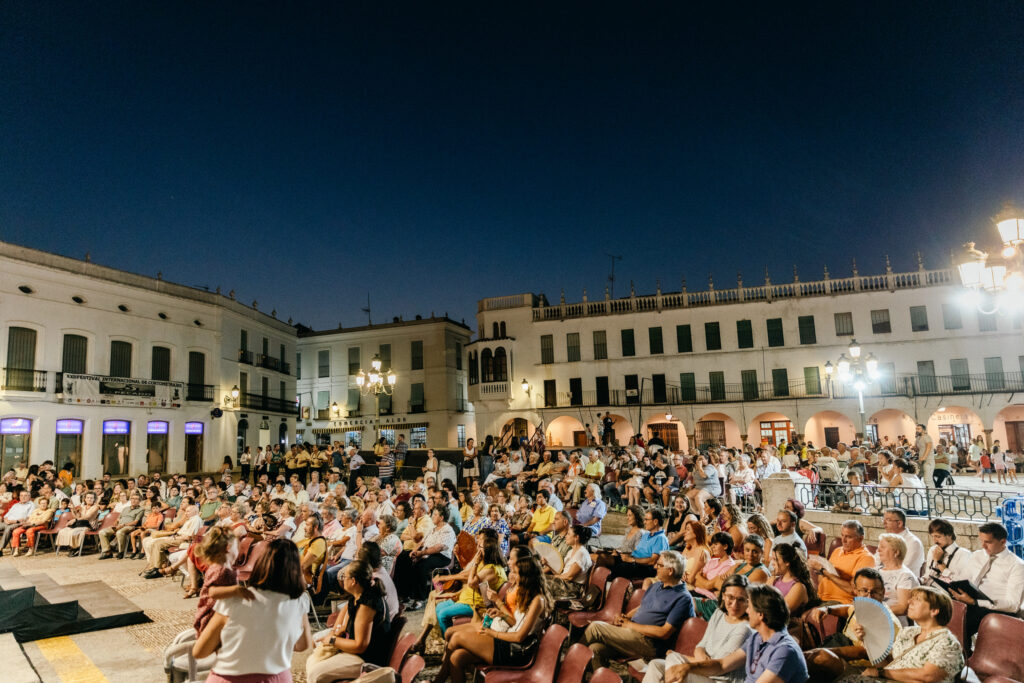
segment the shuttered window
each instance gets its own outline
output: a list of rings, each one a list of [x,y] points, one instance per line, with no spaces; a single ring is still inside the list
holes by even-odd
[[[816,344],[816,332],[814,316],[800,316],[798,319],[799,333],[800,345]]]
[[[132,343],[124,341],[111,341],[109,376],[114,377],[130,377],[132,370]]]
[[[630,357],[635,356],[635,346],[634,329],[623,329],[621,331],[621,335],[622,357]]]
[[[926,306],[911,306],[910,308],[911,328],[913,332],[926,331],[929,329]]]
[[[677,351],[680,353],[687,353],[693,351],[691,327],[688,323],[683,325],[677,325],[676,329],[677,341]]]
[[[607,336],[605,330],[595,330],[593,334],[594,360],[603,360],[608,358],[607,347]]]
[[[809,395],[818,395],[822,393],[821,390],[820,371],[817,366],[804,368],[804,374],[805,392]]]
[[[661,327],[649,327],[649,340],[650,354],[655,355],[664,353],[663,339]]]
[[[88,341],[86,337],[79,335],[65,334],[63,338],[62,364],[61,368],[64,373],[87,373],[87,363]]]
[[[151,369],[151,379],[162,381],[170,381],[170,376],[171,354],[170,349],[166,347],[154,346],[152,350]]]
[[[710,396],[712,400],[725,400],[726,394],[724,372],[718,371],[714,371],[709,373]]]
[[[541,364],[554,364],[553,347],[553,335],[542,335],[540,339],[541,353]],[[485,378],[485,381],[491,381]]]
[[[891,325],[889,309],[877,309],[870,312],[872,327],[872,332],[876,334],[891,333]]]
[[[784,368],[777,368],[772,370],[772,374],[773,390],[775,397],[789,397],[789,389],[788,370]]]
[[[361,369],[360,347],[350,347],[348,350],[348,375],[357,375]]]
[[[752,324],[750,320],[739,320],[737,323],[737,328],[738,348],[743,349],[753,348],[754,344],[753,341]]]
[[[782,318],[773,318],[766,321],[767,334],[769,347],[779,347],[784,346],[784,336]]]
[[[680,374],[680,400],[684,402],[689,402],[696,401],[696,397],[695,374],[690,372]]]
[[[18,327],[9,327],[7,362],[7,367],[11,369],[34,370],[35,351],[37,334],[33,329]]]
[[[708,351],[717,350],[721,350],[721,339],[720,326],[718,322],[709,322],[705,324],[705,329],[706,347]]]
[[[757,400],[759,396],[756,370],[743,370],[741,373],[741,381],[743,396],[744,400]]]
[[[330,376],[330,350],[318,350],[318,377],[325,378]]]
[[[848,336],[854,334],[854,329],[852,312],[839,312],[834,314],[835,332],[837,336]]]
[[[379,347],[379,353],[382,364],[382,370],[386,371],[392,367],[391,344],[381,344]]]
[[[424,404],[424,383],[412,383],[410,386],[410,406],[412,411],[422,411]]]
[[[411,370],[419,370],[423,369],[423,340],[415,340],[411,342]]]
[[[960,310],[958,306],[944,303],[942,306],[944,325],[944,329],[949,330],[958,329],[962,329],[962,318]]]
[[[189,352],[188,384],[192,384],[201,385],[205,384],[205,353],[192,351],[194,352]]]
[[[580,338],[579,333],[567,333],[566,337],[567,357],[567,362],[581,361]]]

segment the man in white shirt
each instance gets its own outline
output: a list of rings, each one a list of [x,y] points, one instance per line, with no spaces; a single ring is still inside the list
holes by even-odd
[[[1024,600],[1024,562],[1007,548],[1007,529],[997,522],[990,522],[979,526],[978,537],[982,548],[972,554],[969,577],[973,585],[990,599],[976,600],[962,592],[954,590],[950,593],[953,598],[968,605],[965,619],[964,638],[966,643],[975,634],[982,619],[990,612],[1002,612],[1016,617],[1021,615],[1021,607]]]
[[[799,517],[791,510],[783,509],[777,514],[776,525],[779,534],[772,539],[773,547],[777,547],[781,544],[786,544],[794,546],[806,560],[807,554],[807,549],[804,541],[799,534],[798,525]]]
[[[522,456],[522,451],[518,450],[511,452],[508,465],[509,477],[514,478],[522,472],[526,464]]]
[[[380,534],[377,524],[377,514],[372,510],[365,510],[360,517],[360,527],[357,539],[359,545],[364,541],[374,541],[378,539]]]
[[[297,507],[303,504],[309,503],[309,497],[307,492],[298,479],[294,479],[291,483],[291,488],[285,493],[284,498],[285,500],[290,502]]]
[[[920,577],[924,566],[925,558],[923,545],[916,535],[906,529],[906,514],[901,508],[887,508],[883,515],[883,522],[886,532],[897,535],[903,540],[907,547],[906,556],[904,560],[904,565],[909,568],[915,577]]]
[[[11,506],[0,524],[0,530],[2,530],[2,542],[0,542],[0,553],[7,545],[14,529],[19,527],[29,516],[35,510],[36,506],[32,500],[30,491],[23,489],[19,494],[19,501]]]
[[[952,523],[944,519],[935,519],[930,522],[928,529],[933,545],[929,550],[927,567],[922,582],[930,584],[936,579],[946,582],[972,579],[972,551],[961,547],[955,542],[956,536]]]
[[[539,488],[549,492],[549,505],[555,508],[556,511],[562,511],[564,508],[564,504],[558,497],[555,492],[555,484],[549,480],[545,480],[540,483]]]
[[[920,466],[921,474],[921,478],[926,487],[933,485],[933,475],[935,463],[933,449],[933,442],[926,430],[926,426],[919,423],[916,427],[916,445],[918,461]]]

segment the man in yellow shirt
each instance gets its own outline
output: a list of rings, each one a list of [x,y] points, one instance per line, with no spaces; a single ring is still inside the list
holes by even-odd
[[[403,543],[403,548],[408,551],[415,550],[419,544],[433,529],[433,524],[429,515],[426,514],[426,505],[422,497],[414,498],[413,505],[413,516],[410,520],[405,530],[401,534],[400,539]]]
[[[536,496],[536,507],[532,515],[532,519],[530,524],[525,533],[530,534],[537,535],[539,541],[546,542],[550,542],[550,537],[546,535],[553,523],[556,511],[553,507],[549,505],[549,492],[546,490],[539,490]]]
[[[599,457],[599,450],[593,449],[590,453],[588,462],[587,462],[582,476],[576,477],[571,490],[571,500],[573,505],[578,505],[580,501],[582,491],[588,483],[594,483],[601,485],[605,472],[605,466]]]
[[[876,564],[875,559],[863,545],[864,527],[857,520],[846,520],[841,527],[841,535],[842,547],[836,549],[829,558],[836,571],[826,570],[816,563],[812,563],[813,567],[822,573],[818,588],[819,599],[824,603],[832,602],[852,605],[855,592],[854,578],[858,570],[867,567],[872,567]]]

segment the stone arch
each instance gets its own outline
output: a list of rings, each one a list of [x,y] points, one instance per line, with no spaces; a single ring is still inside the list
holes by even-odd
[[[991,440],[999,440],[1003,449],[1019,453],[1024,449],[1024,404],[1013,404],[1005,407],[997,413],[993,422]]]
[[[813,414],[807,421],[804,428],[804,439],[817,447],[842,442],[849,444],[856,438],[856,429],[854,420],[842,413],[830,409]]]
[[[694,439],[694,446],[700,450],[712,445],[717,446],[723,444],[728,447],[739,448],[743,446],[739,425],[733,417],[721,412],[711,412],[700,417],[695,424]]]
[[[926,423],[928,433],[936,444],[942,438],[946,438],[949,443],[955,443],[957,447],[969,447],[970,440],[980,435],[986,436],[985,426],[980,416],[971,408],[960,405],[938,407],[929,417]]]
[[[766,444],[779,445],[783,440],[787,443],[793,443],[799,426],[787,416],[778,412],[770,411],[759,414],[749,421],[746,432],[747,436],[746,442],[756,447]]]
[[[674,451],[688,452],[689,441],[687,432],[679,417],[665,412],[660,412],[650,416],[641,427],[641,433],[648,439],[657,433],[665,441],[668,448]]]
[[[915,421],[913,417],[904,411],[896,408],[886,408],[873,413],[867,420],[869,434],[865,434],[865,440],[870,440],[872,427],[876,433],[878,442],[887,447],[894,447],[899,444],[899,436],[905,436],[909,441],[914,441]]]
[[[560,415],[550,420],[545,426],[545,444],[550,447],[559,447],[584,446],[588,445],[588,438],[585,432],[584,425],[578,418],[566,415]]]

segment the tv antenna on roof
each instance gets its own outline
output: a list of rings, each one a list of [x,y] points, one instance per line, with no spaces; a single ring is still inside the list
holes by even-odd
[[[367,314],[368,318],[368,325],[372,325],[371,311],[370,300],[370,296],[368,292],[367,297],[367,305],[360,310]]]
[[[614,299],[615,265],[616,261],[621,261],[623,256],[611,254],[606,252],[605,255],[611,259],[611,270],[608,279],[610,287],[610,297]]]

